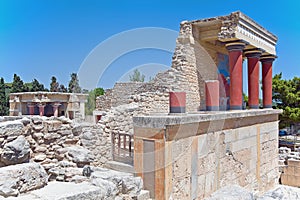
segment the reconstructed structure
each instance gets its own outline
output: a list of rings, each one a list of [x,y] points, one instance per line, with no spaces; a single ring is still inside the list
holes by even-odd
[[[257,192],[264,192],[276,185],[279,179],[277,150],[278,144],[278,115],[281,111],[270,109],[257,110],[259,106],[259,70],[261,61],[263,92],[263,108],[272,108],[272,64],[276,56],[275,46],[278,38],[239,11],[226,16],[218,17],[181,23],[180,31],[172,64],[172,69],[185,78],[185,82],[180,82],[176,91],[185,91],[187,114],[178,116],[161,114],[133,118],[134,124],[134,166],[137,174],[143,178],[146,187],[155,199],[203,199],[222,187],[236,184]],[[250,110],[238,111],[243,109],[243,59],[247,59],[248,69],[248,76],[249,106]],[[218,112],[193,112],[199,110],[214,111]],[[171,92],[174,88],[166,86]],[[218,110],[235,110],[228,112]],[[175,79],[179,76],[174,74]]]
[[[10,116],[27,115],[53,116],[59,117],[60,116],[65,116],[71,119],[80,118],[84,119],[85,115],[85,104],[87,95],[85,94],[70,93],[50,92],[24,92],[22,93],[11,93],[9,103],[10,101]]]

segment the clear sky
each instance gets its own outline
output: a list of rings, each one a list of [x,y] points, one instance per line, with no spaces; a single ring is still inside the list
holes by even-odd
[[[300,11],[300,2],[296,0],[279,1],[275,0],[248,1],[234,0],[187,0],[183,1],[143,0],[108,0],[104,1],[88,0],[0,0],[0,77],[4,77],[6,82],[11,82],[14,73],[18,73],[25,82],[29,82],[36,78],[48,88],[51,76],[56,76],[59,82],[67,85],[71,72],[78,72],[84,60],[97,45],[118,33],[136,28],[151,27],[159,27],[178,31],[180,22],[184,20],[191,20],[230,14],[229,13],[239,10],[279,37],[277,48],[278,58],[274,64],[274,73],[282,72],[284,78],[288,79],[300,75]],[[146,49],[142,51],[133,51],[121,56],[112,63],[112,67],[105,71],[104,78],[99,81],[98,86],[106,88],[110,87],[123,76],[134,67],[150,63],[158,63],[164,66],[170,66],[172,53],[167,51]],[[98,55],[100,62],[102,57]],[[120,46],[124,45],[120,42]]]

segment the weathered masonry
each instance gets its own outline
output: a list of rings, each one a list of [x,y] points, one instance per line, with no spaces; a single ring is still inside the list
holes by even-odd
[[[260,192],[264,192],[274,187],[278,182],[279,177],[278,166],[278,155],[277,151],[278,141],[278,115],[281,111],[268,109],[260,110],[202,113],[177,116],[167,115],[156,116],[134,117],[134,167],[137,174],[143,178],[146,189],[151,191],[151,195],[156,199],[197,199],[202,199],[222,187],[230,185],[239,185],[253,191]]]
[[[84,119],[85,115],[85,104],[87,95],[85,94],[66,93],[54,92],[24,92],[22,93],[11,93],[9,103],[10,101],[10,116],[27,115],[53,116],[59,117],[60,116],[65,116],[71,119],[78,118]]]
[[[176,48],[173,56],[172,69],[156,77],[153,82],[143,86],[136,90],[137,94],[145,93],[145,88],[161,85],[155,90],[165,94],[171,92],[186,92],[186,103],[185,107],[187,114],[168,115],[168,101],[161,101],[163,109],[155,110],[156,104],[151,101],[145,105],[138,100],[136,102],[147,108],[145,116],[133,117],[134,133],[134,167],[137,174],[143,178],[145,187],[155,199],[203,199],[222,187],[230,185],[240,185],[250,190],[262,193],[275,186],[279,179],[277,150],[278,144],[278,115],[281,111],[272,109],[272,64],[276,57],[276,47],[277,37],[240,12],[235,12],[230,15],[200,20],[182,22],[179,35],[176,42]],[[249,110],[244,110],[243,99],[243,70],[242,65],[244,58],[248,62],[248,82]],[[259,109],[259,75],[260,67],[262,72],[263,98],[263,109]],[[178,80],[174,84],[171,80]],[[167,77],[162,81],[162,76]]]

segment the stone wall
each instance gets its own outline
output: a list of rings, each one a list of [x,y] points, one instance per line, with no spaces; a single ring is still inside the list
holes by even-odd
[[[17,164],[24,161],[23,157],[30,156],[30,160],[40,163],[47,171],[52,168],[56,168],[63,164],[82,167],[86,164],[90,164],[96,166],[102,166],[109,160],[111,160],[111,147],[109,138],[101,127],[100,125],[80,124],[74,122],[64,117],[49,117],[51,118],[34,116],[32,117],[22,117],[16,120],[12,120],[9,118],[0,122],[0,146],[1,158],[0,165],[4,166],[12,164]],[[19,147],[22,151],[18,152]]]
[[[138,175],[143,177],[146,189],[150,190],[152,196],[156,199],[203,199],[222,187],[234,185],[238,185],[252,191],[259,193],[263,193],[277,185],[279,179],[278,164],[278,115],[281,111],[273,110],[254,110],[252,111],[244,111],[209,113],[203,113],[172,116],[164,115],[154,115],[138,117],[134,117],[135,151],[135,169]]]
[[[280,179],[281,183],[282,184],[296,187],[300,187],[300,148],[298,148],[294,151],[291,151],[291,149],[286,147],[280,147],[279,150],[279,163],[281,175]]]
[[[195,197],[202,199],[207,197],[215,191],[229,185],[238,185],[249,190],[262,193],[269,190],[275,186],[278,182],[279,177],[277,161],[277,137],[278,133],[277,130],[278,122],[270,122],[224,131],[209,133],[203,135],[182,139],[177,141],[172,144],[173,170],[173,181],[172,194],[174,199],[189,199]],[[194,186],[189,184],[190,180],[194,180]],[[195,159],[193,159],[193,153],[197,154]],[[193,169],[198,170],[193,175]],[[193,164],[198,166],[193,168]]]
[[[105,94],[97,97],[96,100],[96,110],[104,111],[109,110],[112,106],[112,102],[113,96],[112,89],[107,89],[106,91],[105,89]]]

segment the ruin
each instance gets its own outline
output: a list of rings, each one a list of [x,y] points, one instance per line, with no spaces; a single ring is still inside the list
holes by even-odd
[[[3,134],[1,146],[1,165],[9,167],[6,154],[2,154],[8,145],[25,138],[31,151],[25,151],[26,156],[30,153],[30,159],[42,165],[53,180],[72,182],[81,182],[90,181],[94,189],[104,188],[106,192],[101,191],[94,195],[102,198],[128,197],[138,199],[143,188],[150,192],[145,192],[155,199],[205,199],[221,188],[236,188],[236,185],[259,196],[278,185],[279,178],[278,155],[278,116],[282,110],[272,110],[272,64],[276,57],[276,47],[277,37],[240,12],[234,12],[226,16],[192,21],[185,21],[180,24],[180,30],[170,69],[160,73],[148,83],[118,83],[103,96],[97,98],[97,107],[94,113],[96,124],[92,126],[79,125],[63,117],[58,117],[63,109],[57,111],[55,102],[69,102],[71,108],[74,102],[80,109],[84,102],[79,95],[63,94],[65,101],[59,101],[49,93],[12,94],[10,98],[11,108],[11,115],[34,114],[45,115],[44,107],[32,109],[30,103],[46,103],[53,106],[50,118],[33,116],[16,118],[13,123],[10,118],[2,119],[0,129]],[[248,73],[249,109],[245,109],[242,93],[243,84],[242,77],[243,70],[242,65],[244,60],[247,60]],[[97,168],[87,168],[90,178],[82,176],[82,165],[116,168],[134,173],[135,177]],[[259,106],[259,81],[260,61],[261,63],[263,94],[263,105]],[[63,111],[68,114],[69,103]],[[117,184],[113,180],[120,180],[122,187]]]
[[[61,116],[65,116],[71,119],[77,118],[84,119],[85,117],[85,106],[87,94],[64,93],[58,92],[24,92],[20,93],[11,93],[9,102],[10,104],[10,116],[29,115],[52,116],[58,117]]]
[[[116,119],[117,123],[113,125],[110,131],[113,135],[112,143],[122,150],[131,152],[127,145],[131,143],[120,137],[114,137],[117,133],[126,134],[134,137],[134,168],[137,175],[143,178],[145,187],[154,199],[203,199],[222,187],[233,185],[238,185],[260,194],[276,186],[279,178],[277,149],[278,145],[278,116],[282,111],[272,109],[272,64],[276,57],[276,47],[277,37],[248,17],[240,12],[234,12],[230,15],[193,21],[185,21],[180,24],[180,31],[178,36],[170,70],[160,73],[151,82],[132,86],[133,83],[123,84],[117,83],[113,89],[109,90],[109,96],[100,97],[97,102],[97,109],[99,124],[103,114]],[[170,104],[173,92],[186,92],[185,100],[178,96],[178,102],[184,102],[185,114],[168,114],[173,109]],[[249,109],[245,109],[243,98],[243,62],[247,58]],[[125,104],[134,106],[121,119],[116,111]],[[259,80],[260,62],[262,74],[262,92],[263,104],[259,106]],[[123,120],[132,125],[124,127],[117,124]],[[122,96],[121,100],[117,95],[122,91],[129,91],[127,95]]]

